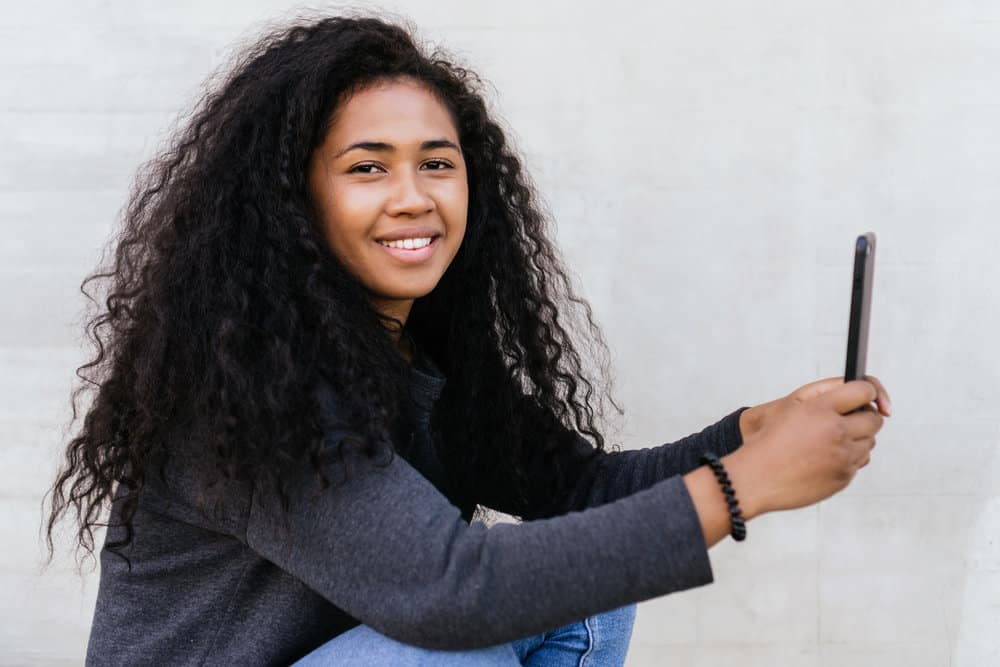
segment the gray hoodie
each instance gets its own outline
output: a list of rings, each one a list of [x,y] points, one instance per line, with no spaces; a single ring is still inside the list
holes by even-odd
[[[233,485],[217,518],[209,520],[195,509],[195,497],[207,473],[193,443],[172,453],[165,483],[150,475],[135,514],[133,543],[125,551],[132,563],[131,573],[120,558],[102,548],[100,585],[87,654],[87,665],[287,665],[360,622],[400,642],[433,649],[458,650],[484,647],[538,634],[603,611],[713,582],[713,575],[698,515],[680,476],[698,467],[701,453],[729,454],[742,444],[738,423],[742,407],[700,432],[657,447],[592,455],[594,448],[580,436],[578,447],[561,462],[573,472],[574,487],[568,501],[547,517],[488,526],[471,518],[475,503],[458,506],[449,498],[444,469],[436,457],[428,424],[431,409],[446,380],[430,359],[419,354],[412,369],[414,443],[407,455],[397,455],[388,466],[369,462],[352,448],[344,447],[346,476],[322,493],[308,470],[293,487],[287,524],[281,524],[278,502]],[[319,391],[327,415],[335,415],[338,401],[328,386]],[[546,489],[545,467],[528,465],[535,488]],[[121,538],[123,529],[111,527],[107,536]]]

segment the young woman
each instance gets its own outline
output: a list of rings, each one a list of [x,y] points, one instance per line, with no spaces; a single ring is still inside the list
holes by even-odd
[[[888,405],[881,383],[827,378],[759,407],[743,407],[678,442],[637,451],[608,452],[595,422],[594,391],[565,323],[572,304],[583,306],[593,341],[603,344],[586,303],[572,295],[522,165],[484,103],[478,78],[438,53],[425,54],[405,28],[371,17],[354,15],[298,24],[265,37],[245,54],[222,84],[203,99],[189,123],[137,181],[111,268],[87,279],[110,278],[105,309],[89,324],[100,353],[80,370],[97,391],[53,488],[48,536],[58,518],[75,509],[80,547],[93,554],[93,528],[108,525],[102,550],[100,587],[87,658],[92,664],[622,665],[638,601],[713,582],[707,551],[741,518],[815,503],[845,487],[867,460]],[[472,518],[478,507],[507,512],[523,522],[488,527]],[[724,489],[700,457],[707,452],[719,456],[733,483]]]

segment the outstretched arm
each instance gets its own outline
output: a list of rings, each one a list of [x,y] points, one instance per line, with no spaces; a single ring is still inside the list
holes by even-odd
[[[336,484],[321,490],[310,471],[293,481],[288,512],[273,496],[257,495],[251,503],[245,539],[251,548],[363,623],[398,641],[433,649],[457,650],[484,647],[531,635],[607,610],[714,581],[698,511],[682,478],[676,477],[606,505],[553,518],[487,527],[479,522],[467,524],[453,504],[399,455],[388,464],[372,463],[347,446]]]
[[[740,418],[750,408],[742,407],[700,431],[688,435],[676,441],[642,449],[607,453],[601,459],[585,498],[575,498],[575,506],[591,507],[601,505],[645,489],[662,480],[690,472],[700,466],[700,457],[706,452],[713,452],[721,458],[742,446]]]
[[[749,433],[755,422],[753,408],[743,406],[702,430],[675,441],[648,448],[615,452],[599,451],[579,434],[557,424],[530,397],[525,397],[521,408],[527,419],[540,432],[543,428],[552,429],[561,444],[554,452],[544,453],[541,443],[525,449],[526,457],[523,463],[530,480],[529,509],[512,506],[507,489],[478,488],[478,502],[493,509],[527,519],[552,516],[605,504],[648,488],[660,481],[690,472],[701,465],[699,461],[702,454],[710,451],[721,457],[733,452],[742,445],[744,433]],[[562,485],[553,473],[556,463],[566,471]]]

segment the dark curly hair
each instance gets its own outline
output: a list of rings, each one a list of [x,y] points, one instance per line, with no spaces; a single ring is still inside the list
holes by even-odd
[[[196,438],[220,480],[271,484],[286,501],[285,473],[297,466],[312,465],[325,487],[323,433],[314,388],[324,379],[335,389],[366,457],[392,456],[394,428],[407,366],[389,333],[394,320],[375,311],[364,288],[330,252],[307,194],[307,164],[340,101],[371,84],[405,77],[420,81],[453,115],[468,171],[469,197],[466,235],[456,257],[433,291],[415,301],[404,329],[449,378],[432,416],[446,466],[462,500],[482,502],[470,480],[486,480],[512,490],[518,518],[543,516],[546,509],[526,497],[525,448],[541,448],[543,459],[583,435],[604,451],[604,439],[595,424],[594,386],[582,373],[580,357],[563,323],[571,304],[584,307],[589,333],[587,350],[599,352],[603,380],[608,384],[607,346],[586,302],[575,296],[547,231],[546,216],[522,164],[485,102],[482,79],[436,49],[428,54],[407,22],[359,14],[296,20],[269,33],[240,55],[218,86],[210,86],[165,149],[138,172],[110,258],[80,286],[93,305],[99,302],[84,289],[92,280],[110,280],[104,306],[86,322],[97,356],[75,371],[82,382],[72,393],[73,424],[81,391],[95,392],[79,430],[68,444],[63,465],[52,488],[46,535],[51,562],[53,525],[73,507],[77,520],[76,547],[94,555],[94,527],[124,525],[124,538],[104,545],[117,555],[133,538],[132,518],[146,477],[169,452],[170,432]],[[561,471],[554,468],[551,507],[557,507],[568,484]],[[120,524],[100,521],[112,501],[121,501]],[[217,482],[199,500],[203,511],[219,502]]]

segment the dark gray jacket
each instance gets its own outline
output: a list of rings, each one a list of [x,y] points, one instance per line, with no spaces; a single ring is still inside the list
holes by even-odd
[[[196,446],[172,454],[167,486],[150,477],[135,515],[130,573],[121,559],[102,549],[100,585],[87,654],[87,665],[283,665],[291,662],[361,622],[398,641],[429,648],[456,650],[484,647],[536,634],[620,606],[711,583],[713,575],[698,516],[680,475],[697,468],[702,451],[724,455],[740,447],[739,409],[699,433],[657,447],[584,457],[593,447],[581,438],[576,460],[565,461],[576,473],[575,500],[562,515],[514,524],[468,523],[475,506],[458,507],[449,499],[442,466],[435,456],[428,428],[430,411],[446,380],[428,358],[418,357],[412,370],[416,433],[412,452],[381,468],[345,447],[346,480],[317,495],[311,474],[304,474],[293,493],[287,527],[282,528],[276,502],[236,488],[223,506],[221,519],[209,521],[195,509],[194,496],[202,482]],[[336,410],[336,398],[327,388],[320,393],[330,415]],[[544,470],[536,470],[536,485],[545,486]]]

